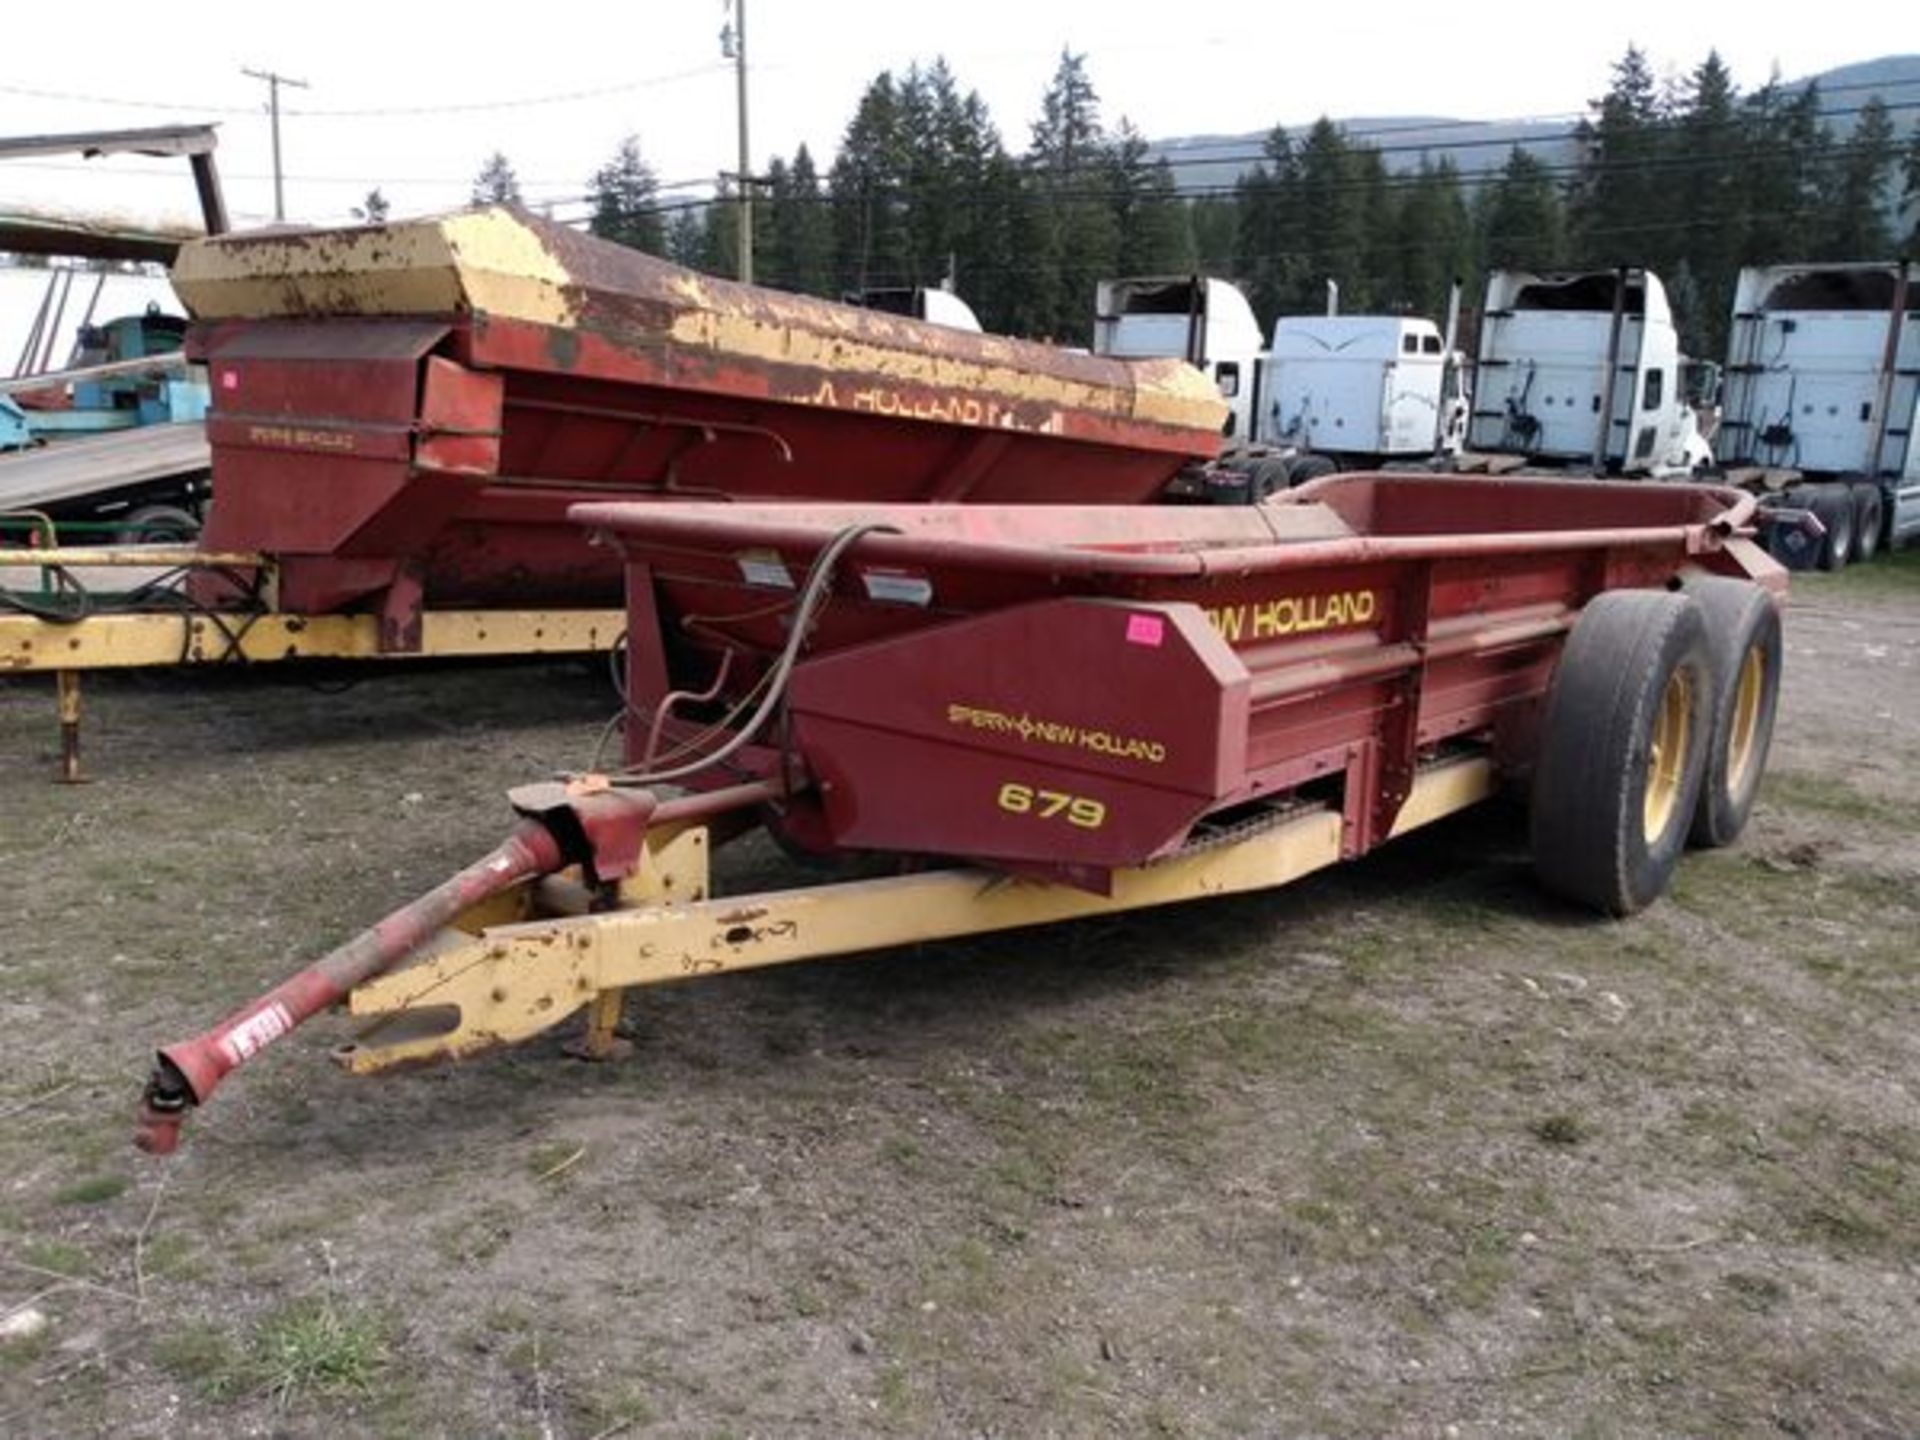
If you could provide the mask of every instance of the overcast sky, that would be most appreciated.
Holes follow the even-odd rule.
[[[276,68],[311,85],[282,93],[289,219],[339,220],[376,184],[403,214],[461,205],[482,159],[497,147],[516,165],[529,200],[575,198],[624,133],[634,132],[662,182],[688,181],[736,166],[733,67],[720,58],[721,0],[514,7],[335,0],[302,6],[205,0],[183,9],[95,0],[84,6],[9,4],[0,71],[0,135],[218,119],[228,202],[241,223],[272,214],[265,87],[240,70]],[[1606,87],[1611,62],[1636,42],[1662,71],[1685,72],[1717,46],[1744,89],[1760,85],[1776,64],[1788,79],[1913,47],[1887,23],[1903,5],[1837,0],[1772,18],[1736,0],[1620,0],[1571,8],[1535,3],[1125,5],[1118,0],[969,0],[947,5],[891,0],[747,0],[753,163],[809,143],[824,168],[864,86],[876,73],[944,55],[963,86],[981,91],[1010,149],[1020,150],[1063,46],[1084,52],[1108,123],[1125,116],[1150,137],[1247,132],[1334,116],[1428,115],[1478,119],[1569,116]],[[190,217],[194,204],[183,166],[72,161],[0,162],[0,202]]]

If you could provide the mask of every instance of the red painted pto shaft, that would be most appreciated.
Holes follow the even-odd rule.
[[[526,819],[490,854],[372,926],[199,1037],[161,1049],[144,1093],[134,1143],[151,1154],[170,1154],[177,1146],[182,1123],[192,1105],[203,1104],[227,1074],[316,1014],[340,1002],[358,984],[389,969],[467,907],[525,880],[555,871],[565,863],[561,843],[543,822]]]

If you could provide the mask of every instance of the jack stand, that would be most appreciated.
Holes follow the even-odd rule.
[[[82,711],[81,672],[74,670],[63,669],[56,672],[57,697],[61,742],[61,764],[58,783],[75,785],[89,783],[81,768],[80,732]]]

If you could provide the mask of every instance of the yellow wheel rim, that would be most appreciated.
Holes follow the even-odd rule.
[[[1692,697],[1687,670],[1677,667],[1665,686],[1655,722],[1648,761],[1643,813],[1644,836],[1649,845],[1655,844],[1668,830],[1680,797],[1692,726]]]
[[[1757,760],[1761,708],[1767,675],[1767,661],[1762,647],[1757,643],[1749,648],[1743,660],[1733,702],[1728,735],[1727,768],[1728,789],[1737,793],[1743,789]]]

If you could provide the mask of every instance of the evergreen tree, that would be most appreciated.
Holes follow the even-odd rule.
[[[593,174],[589,182],[589,200],[592,207],[588,227],[592,234],[625,246],[657,255],[665,251],[665,233],[658,207],[658,187],[654,172],[642,157],[637,136],[630,134],[621,140],[610,160]]]
[[[1188,213],[1189,228],[1195,253],[1194,267],[1201,274],[1225,276],[1238,273],[1237,240],[1240,207],[1233,196],[1201,196],[1190,202]]]
[[[1041,244],[1036,256],[1052,289],[1042,308],[1048,319],[1042,334],[1063,344],[1084,344],[1089,340],[1096,282],[1115,273],[1120,241],[1110,200],[1102,191],[1110,171],[1108,143],[1098,115],[1098,98],[1085,67],[1085,56],[1065,50],[1042,100],[1041,116],[1032,126],[1032,141],[1027,158],[1033,196],[1038,206],[1033,229]]]
[[[1138,276],[1191,271],[1194,263],[1194,248],[1186,209],[1176,197],[1172,170],[1164,158],[1150,160],[1146,139],[1124,117],[1116,129],[1111,156],[1110,191],[1118,237],[1117,275]]]
[[[1263,144],[1264,160],[1235,185],[1237,219],[1233,273],[1239,276],[1249,300],[1264,327],[1291,305],[1305,267],[1301,236],[1305,223],[1300,203],[1300,167],[1289,132],[1276,125]]]
[[[1027,250],[1032,214],[1025,177],[1018,162],[999,148],[997,138],[994,150],[985,160],[977,192],[973,258],[964,264],[959,279],[984,328],[995,333],[1022,335],[1042,333],[1043,278]]]
[[[810,150],[802,143],[790,165],[777,158],[770,163],[764,203],[756,208],[756,217],[766,214],[766,234],[755,241],[765,256],[756,260],[756,272],[764,270],[762,282],[801,293],[827,297],[834,295],[832,218],[827,208]]]
[[[496,150],[484,163],[473,182],[469,202],[474,205],[503,204],[518,205],[524,203],[516,174],[503,152]]]
[[[1681,286],[1678,268],[1667,289],[1684,347],[1697,354],[1718,355],[1724,352],[1727,318],[1749,218],[1749,197],[1740,184],[1741,150],[1748,141],[1732,76],[1715,50],[1691,73],[1677,112],[1678,163],[1671,169],[1671,204],[1679,219],[1687,283]]]
[[[740,213],[736,181],[723,177],[717,182],[713,202],[706,207],[702,248],[694,266],[710,275],[739,279],[739,248],[738,244]]]
[[[1775,76],[1749,99],[1745,107],[1745,142],[1737,183],[1746,196],[1749,218],[1740,258],[1744,265],[1813,259],[1821,176],[1825,168],[1830,139],[1820,117],[1818,88],[1809,84],[1790,100],[1783,96]]]
[[[1287,311],[1312,314],[1325,308],[1327,280],[1339,282],[1345,309],[1365,309],[1369,300],[1366,270],[1369,220],[1378,207],[1375,195],[1380,175],[1376,151],[1370,163],[1361,160],[1338,127],[1324,116],[1314,124],[1300,148],[1297,202],[1303,223],[1304,269],[1292,294],[1284,298]]]
[[[709,205],[684,206],[674,211],[665,226],[664,246],[666,257],[678,264],[695,269],[706,270],[711,249],[707,236]]]
[[[391,205],[378,186],[368,191],[361,204],[352,208],[352,212],[356,219],[370,225],[380,225],[386,223],[390,213]]]
[[[1631,45],[1615,65],[1609,92],[1591,104],[1595,114],[1577,127],[1581,156],[1570,216],[1577,262],[1584,265],[1644,264],[1658,268],[1678,232],[1660,222],[1671,214],[1659,165],[1664,152],[1663,116],[1651,67],[1644,52]]]
[[[1433,317],[1443,314],[1452,284],[1473,274],[1477,268],[1472,224],[1457,169],[1448,157],[1434,167],[1423,155],[1416,175],[1405,181],[1402,196],[1387,233],[1392,241],[1380,273],[1390,281],[1379,299],[1385,309]]]
[[[1861,261],[1880,258],[1891,248],[1893,236],[1885,211],[1890,182],[1899,157],[1894,126],[1883,99],[1876,93],[1863,104],[1853,136],[1833,154],[1822,189],[1822,232],[1817,244],[1820,259]]]
[[[1480,251],[1486,267],[1550,270],[1566,263],[1565,215],[1561,198],[1544,163],[1516,145],[1498,178],[1483,193],[1480,220]]]
[[[1902,163],[1903,180],[1902,201],[1903,213],[1909,217],[1904,233],[1906,237],[1901,248],[1904,253],[1910,256],[1920,253],[1920,128],[1916,128],[1910,137]]]
[[[837,288],[850,291],[901,282],[900,275],[906,270],[909,241],[906,228],[899,91],[890,72],[882,72],[867,88],[847,129],[829,179],[833,200]]]

